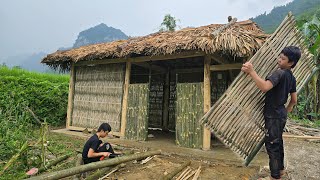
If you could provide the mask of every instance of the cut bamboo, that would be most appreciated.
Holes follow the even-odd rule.
[[[81,173],[97,169],[115,165],[123,163],[129,161],[148,157],[154,155],[161,154],[161,151],[150,151],[148,152],[147,152],[131,155],[110,159],[107,161],[101,161],[83,165],[76,167],[71,168],[55,172],[44,174],[42,175],[29,178],[29,180],[42,180],[44,179],[49,180],[53,180],[60,179],[66,177],[71,176],[75,174]]]
[[[173,171],[161,178],[163,180],[171,180],[174,176],[180,172],[185,168],[191,164],[191,161],[188,161],[186,162],[180,166],[173,170]]]

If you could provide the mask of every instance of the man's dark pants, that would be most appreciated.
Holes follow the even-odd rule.
[[[266,133],[265,144],[269,158],[269,165],[272,177],[278,179],[280,178],[280,170],[284,170],[284,151],[282,133],[283,135],[283,130],[285,126],[286,122],[286,118],[265,118],[265,127]]]

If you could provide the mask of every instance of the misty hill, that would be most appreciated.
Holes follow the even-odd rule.
[[[282,21],[285,16],[291,11],[296,18],[297,19],[305,18],[311,16],[315,14],[319,16],[320,16],[320,0],[295,0],[292,2],[287,4],[287,5],[276,7],[268,14],[265,13],[257,16],[257,17],[250,19],[252,20],[258,24],[266,33],[272,33],[278,26]]]
[[[93,44],[108,42],[112,42],[112,41],[124,39],[128,39],[128,36],[120,30],[112,27],[108,27],[106,24],[102,23],[101,24],[83,31],[79,33],[78,37],[75,42],[73,46],[73,48],[74,48],[86,45]]]
[[[40,63],[40,62],[46,55],[46,53],[42,52],[38,53],[30,54],[24,54],[13,56],[8,57],[2,60],[1,59],[1,64],[5,64],[6,66],[11,67],[17,66],[24,69],[31,71],[45,72],[49,71],[49,67],[45,65]]]

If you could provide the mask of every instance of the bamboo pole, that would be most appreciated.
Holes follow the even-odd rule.
[[[204,63],[204,104],[204,113],[208,112],[210,110],[211,104],[211,95],[210,80],[211,74],[210,76],[210,71],[211,59],[209,56],[205,56]],[[210,150],[211,144],[211,134],[210,130],[206,127],[204,127],[203,134],[203,150]]]
[[[67,117],[66,128],[68,129],[71,124],[72,120],[72,116],[74,103],[74,99],[75,85],[75,77],[76,79],[75,74],[76,76],[75,71],[75,67],[74,63],[71,63],[70,78],[69,87],[68,102]]]
[[[49,162],[48,163],[46,166],[42,166],[38,171],[38,173],[40,173],[46,170],[52,168],[50,167],[54,166],[70,157],[70,154],[66,154],[68,155],[64,155],[53,160]]]
[[[125,137],[126,127],[127,120],[126,119],[127,117],[128,93],[130,81],[131,67],[131,63],[129,60],[126,64],[125,81],[124,79],[123,96],[122,106],[121,115],[121,133],[122,137]]]
[[[96,180],[105,175],[111,168],[112,167],[104,167],[106,168],[102,168],[97,170],[92,174],[85,179],[87,180]]]
[[[96,162],[67,169],[55,172],[49,173],[42,175],[29,178],[29,180],[44,180],[42,179],[50,180],[54,180],[74,175],[75,174],[81,173],[97,169],[115,165],[123,163],[128,161],[145,158],[149,156],[158,155],[156,154],[161,154],[161,151],[157,150],[158,151],[151,151],[137,154],[110,159],[103,161]]]
[[[186,162],[180,166],[175,169],[170,173],[161,178],[163,180],[170,180],[177,174],[183,170],[183,169],[191,164],[191,161],[188,161]]]
[[[13,156],[11,158],[6,164],[3,168],[0,173],[0,176],[2,176],[5,171],[15,162],[24,151],[28,148],[28,145],[27,140],[21,147],[18,153],[17,153]]]

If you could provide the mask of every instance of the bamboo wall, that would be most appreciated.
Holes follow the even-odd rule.
[[[126,139],[135,140],[143,140],[143,141],[147,139],[148,131],[148,112],[149,88],[149,84],[143,83],[145,84],[129,84],[128,100],[127,115],[127,120],[125,137]]]
[[[203,97],[204,99],[203,90],[203,83],[178,83],[176,88],[177,92],[176,111],[176,143],[181,146],[195,148],[201,148],[203,140],[203,125],[198,121],[203,115]]]
[[[176,114],[175,110],[176,106],[176,83],[175,79],[171,80],[170,78],[170,84],[169,101],[169,106],[168,110],[169,115],[168,120],[168,129],[171,130],[175,130],[176,124]]]
[[[164,91],[164,75],[162,74],[152,74],[151,76],[149,98],[149,127],[153,127],[160,128],[162,127],[163,105]]]
[[[225,91],[228,87],[229,84],[228,83],[229,79],[228,78],[229,72],[227,71],[214,71],[216,72],[211,72],[211,79],[210,83],[211,89],[211,106],[216,102]]]
[[[110,124],[114,132],[120,132],[121,107],[121,103],[123,92],[124,70],[124,64],[106,64],[108,65],[88,66],[77,66],[76,69],[75,86],[73,108],[71,126],[81,127],[88,128],[98,128],[101,123],[106,122]]]
[[[263,116],[264,98],[264,94],[256,86],[253,80],[241,71],[240,73],[226,91],[214,105],[205,115],[201,120],[222,142],[228,146],[235,152],[245,159],[245,165],[248,165],[262,146],[264,141],[264,120]],[[250,60],[260,77],[266,77],[268,73],[277,69],[277,60],[282,49],[287,46],[292,45],[300,47],[303,53],[300,60],[297,65],[293,70],[293,73],[297,81],[297,89],[301,88],[302,84],[310,75],[314,67],[312,55],[308,51],[304,44],[304,39],[299,31],[295,28],[295,21],[293,16],[290,13],[279,26],[278,28],[259,50]]]

